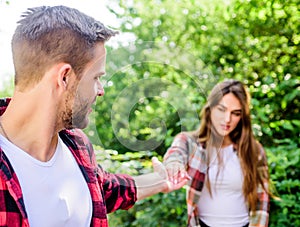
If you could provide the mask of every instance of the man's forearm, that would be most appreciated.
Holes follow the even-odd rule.
[[[161,192],[164,192],[168,190],[168,185],[167,180],[162,177],[156,172],[153,173],[145,174],[138,176],[134,176],[133,178],[135,181],[136,186],[137,190],[137,200],[141,200],[145,198]]]

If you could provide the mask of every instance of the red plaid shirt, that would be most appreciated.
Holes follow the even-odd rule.
[[[58,134],[73,154],[86,181],[91,194],[93,211],[92,214],[91,226],[108,227],[107,213],[112,212],[118,209],[128,209],[133,206],[136,200],[136,187],[134,181],[130,176],[123,174],[112,174],[105,171],[96,163],[95,155],[91,144],[86,136],[81,130],[76,129],[74,130],[64,130]],[[7,157],[0,147],[0,226],[15,227],[25,227],[29,226],[28,219],[21,189],[18,179]],[[0,115],[2,115],[10,101],[10,99],[0,99]]]
[[[199,221],[199,216],[197,206],[204,184],[207,166],[205,159],[206,159],[206,151],[196,140],[196,139],[186,133],[179,133],[175,138],[171,146],[168,150],[164,157],[164,163],[168,164],[172,162],[179,162],[183,164],[186,168],[189,175],[192,179],[189,183],[187,193],[188,223],[188,226],[193,227],[200,226]],[[249,227],[267,227],[268,223],[269,213],[268,214],[269,206],[269,198],[268,194],[263,189],[261,185],[257,189],[258,195],[258,199],[256,208],[256,212],[250,212],[249,217]],[[264,183],[265,188],[268,188],[268,169],[265,152],[261,148],[261,153],[259,157],[259,164],[258,169],[260,173],[263,177]]]

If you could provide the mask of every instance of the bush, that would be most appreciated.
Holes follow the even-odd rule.
[[[135,206],[128,210],[120,210],[108,215],[109,221],[109,225],[113,227],[119,226],[126,227],[140,226],[151,227],[165,227],[163,226],[173,227],[184,226],[187,220],[187,212],[185,197],[185,188],[166,194],[160,193],[136,203]],[[150,158],[154,155],[156,156],[156,153],[151,152],[147,152],[119,154],[117,151],[111,150],[104,150],[99,147],[94,147],[97,151],[97,161],[107,170],[111,172],[126,173],[132,175],[138,175],[152,171]]]
[[[300,174],[300,150],[297,144],[289,139],[279,140],[275,141],[277,146],[267,149],[268,160],[270,169],[271,178],[273,182],[276,191],[276,195],[280,198],[278,200],[273,199],[271,202],[270,223],[270,227],[285,226],[300,226],[300,182],[299,178]]]
[[[266,148],[268,158],[269,168],[272,184],[275,190],[274,195],[280,199],[271,199],[269,227],[288,226],[300,226],[300,193],[299,189],[300,185],[300,150],[297,144],[289,139],[284,140],[276,140],[275,147]],[[164,227],[166,226],[171,227],[185,226],[187,222],[186,192],[184,188],[167,194],[160,193],[136,203],[135,206],[127,211],[119,210],[109,215],[109,222],[112,227],[118,226],[127,227],[155,227],[159,226]],[[121,154],[113,150],[103,150],[99,151],[99,147],[96,147],[98,162],[106,169],[111,172],[126,173],[133,175],[137,175],[152,171],[150,157],[158,155],[153,152],[140,152]]]

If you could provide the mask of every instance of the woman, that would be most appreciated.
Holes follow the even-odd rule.
[[[265,152],[262,147],[255,139],[251,128],[250,109],[249,111],[250,98],[244,86],[240,81],[234,80],[227,80],[216,85],[209,96],[207,103],[202,110],[201,115],[201,123],[199,129],[193,132],[183,132],[177,135],[164,157],[164,162],[167,168],[169,177],[174,182],[182,180],[181,176],[185,176],[186,172],[192,178],[189,183],[187,194],[188,218],[188,226],[221,226],[240,227],[245,226],[258,227],[268,226],[269,192],[268,188],[269,184],[269,176]]]

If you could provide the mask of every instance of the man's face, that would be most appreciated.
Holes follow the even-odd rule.
[[[95,49],[95,56],[93,60],[86,66],[80,79],[73,87],[67,99],[66,105],[67,107],[63,117],[64,123],[65,128],[79,128],[83,129],[88,125],[89,121],[88,117],[92,110],[92,105],[95,103],[97,96],[104,96],[104,90],[99,78],[105,74],[106,52],[104,45],[104,43],[99,43]]]

